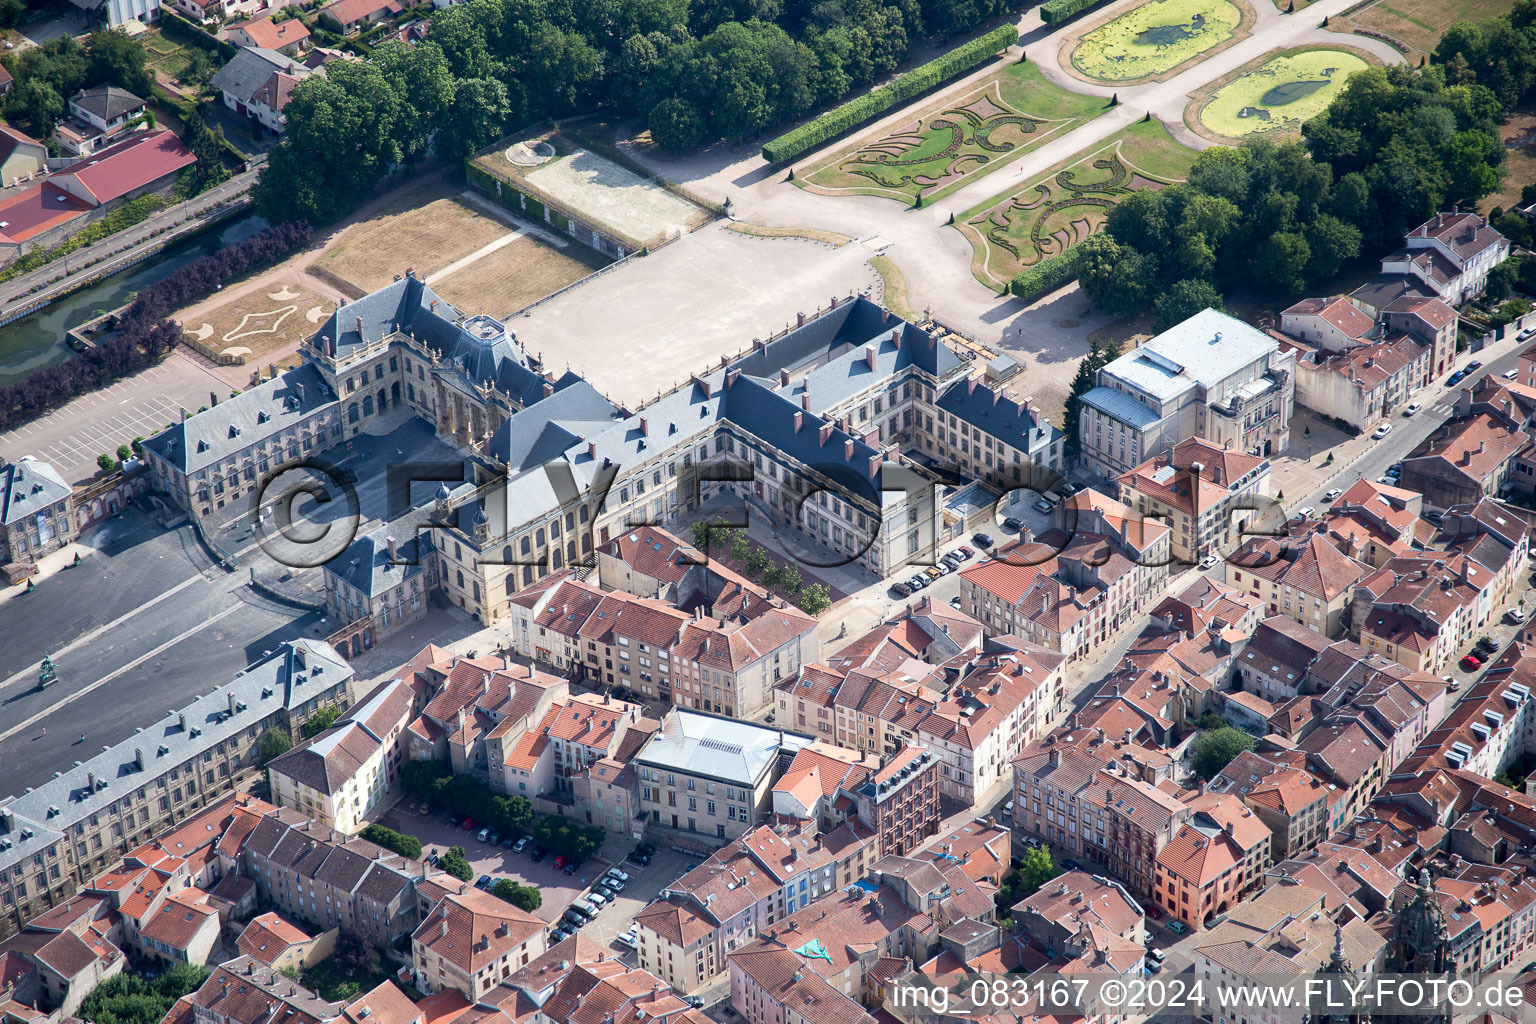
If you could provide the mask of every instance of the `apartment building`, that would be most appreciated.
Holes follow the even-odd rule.
[[[1510,253],[1510,242],[1480,215],[1471,211],[1455,211],[1440,213],[1407,233],[1404,248],[1383,258],[1381,264],[1382,274],[1401,274],[1411,278],[1449,305],[1459,306],[1483,293],[1489,272],[1507,259]]]
[[[718,840],[738,838],[772,808],[772,787],[782,771],[781,758],[813,741],[812,737],[731,719],[674,708],[632,761],[640,776],[641,797],[640,809],[656,825]]]
[[[1080,429],[1084,465],[1111,480],[1188,437],[1198,437],[1245,454],[1266,457],[1285,450],[1294,403],[1295,377],[1294,356],[1272,337],[1224,313],[1207,309],[1158,335],[1099,369],[1097,385],[1083,396]]]
[[[1159,520],[1169,526],[1172,555],[1183,563],[1196,564],[1209,555],[1222,555],[1241,543],[1247,529],[1270,506],[1268,480],[1270,465],[1267,459],[1216,446],[1200,438],[1187,438],[1163,453],[1149,459],[1117,478],[1120,502],[1143,517]]]
[[[1012,910],[1016,928],[1044,947],[1048,955],[1056,955],[1085,928],[1100,929],[1137,945],[1143,945],[1147,938],[1143,908],[1117,880],[1079,870],[1063,873],[1042,886],[1037,892],[1015,904]]]
[[[279,1018],[286,1024],[326,1024],[341,1017],[342,1004],[329,1002],[270,966],[251,956],[241,956],[215,968],[197,992],[180,999],[163,1024],[257,1024]]]
[[[638,939],[638,964],[680,991],[694,992],[726,971],[728,956],[797,911],[861,880],[876,861],[877,839],[857,820],[845,822],[819,837],[813,827],[781,829],[759,826],[719,850],[675,882],[663,888],[655,900],[635,916]]]
[[[1472,553],[1433,550],[1390,559],[1385,566],[1363,581],[1350,615],[1363,647],[1410,669],[1439,675],[1489,620],[1502,603],[1497,597],[1495,574]],[[1511,552],[1493,542],[1485,549],[1507,560]]]
[[[921,744],[904,745],[886,759],[818,742],[801,749],[772,790],[772,806],[775,819],[811,823],[825,833],[845,821],[855,820],[875,835],[877,855],[906,854],[937,833],[939,822],[939,758]]]
[[[295,734],[320,708],[345,707],[351,700],[352,669],[334,649],[321,641],[287,641],[231,681],[24,794],[0,801],[0,931],[6,930],[65,900],[79,884],[119,861],[123,854],[233,791],[259,765],[258,740],[269,728]]]
[[[1536,393],[1523,393],[1524,388],[1485,380],[1459,394],[1454,415],[1442,424],[1402,461],[1401,488],[1423,493],[1425,503],[1436,510],[1473,502],[1514,489],[1530,492],[1534,480],[1529,467],[1536,455],[1531,438],[1536,422]]]
[[[1306,853],[1327,837],[1330,824],[1328,786],[1307,770],[1271,760],[1251,750],[1240,754],[1209,782],[1208,791],[1236,796],[1269,828],[1272,837],[1271,862],[1276,863]]]
[[[339,930],[334,928],[315,936],[311,936],[273,911],[254,916],[239,935],[236,944],[242,954],[248,955],[268,966],[280,971],[286,968],[300,969],[315,964],[329,956],[334,950]]]
[[[995,557],[960,571],[962,610],[985,625],[988,636],[1010,634],[1064,656],[1068,663],[1080,661],[1113,638],[1163,596],[1172,549],[1172,530],[1165,524],[1141,519],[1131,508],[1111,498],[1085,491],[1074,496],[1075,527],[1053,529],[1037,538],[1022,530],[1018,540],[996,552]]]
[[[433,994],[446,988],[456,989],[471,1001],[478,1001],[546,950],[548,925],[540,919],[489,894],[472,888],[460,894],[447,894],[411,935],[412,971],[417,989]]]
[[[569,695],[570,681],[532,667],[514,664],[502,657],[484,655],[474,658],[448,656],[435,667],[412,675],[421,712],[408,726],[410,758],[445,761],[456,774],[475,774],[493,788],[505,791],[509,781],[504,770],[505,762],[526,732],[540,722],[550,706]]]
[[[505,760],[498,765],[493,757],[492,768],[499,771],[506,792],[536,800],[542,798],[567,806],[576,803],[576,782],[594,766],[621,753],[636,750],[652,733],[653,720],[644,719],[647,727],[629,735],[642,721],[643,706],[617,700],[606,694],[583,693],[558,699],[549,707],[536,727],[528,728],[506,754]],[[620,763],[627,761],[626,757],[615,759]]]
[[[253,880],[263,901],[284,915],[322,929],[337,927],[377,946],[385,946],[414,931],[421,918],[414,886],[421,873],[421,866],[365,840],[353,838],[323,826],[293,810],[281,807],[243,824],[238,841],[224,856],[240,874]]]
[[[1020,830],[1107,865],[1114,876],[1125,881],[1133,891],[1152,894],[1158,855],[1191,816],[1190,808],[1181,800],[1139,776],[1140,750],[1131,743],[1099,735],[1100,728],[1074,732],[1063,727],[1036,744],[1014,761],[1014,822]]]
[[[272,799],[278,806],[293,807],[323,825],[349,835],[364,828],[368,816],[399,780],[408,724],[412,718],[413,694],[406,682],[396,679],[383,682],[357,702],[333,727],[305,741],[266,765]]]
[[[1263,822],[1234,796],[1208,792],[1189,801],[1191,815],[1157,854],[1155,881],[1151,896],[1169,914],[1191,928],[1202,928],[1209,917],[1225,913],[1243,901],[1253,889],[1259,888],[1271,863],[1271,834]]]
[[[1294,536],[1313,531],[1321,532],[1344,554],[1374,568],[1381,568],[1390,558],[1424,549],[1437,530],[1432,523],[1423,517],[1423,496],[1419,493],[1361,478],[1347,488],[1321,515],[1317,523],[1296,521],[1292,525]]]
[[[1253,537],[1228,557],[1227,582],[1267,604],[1269,615],[1283,615],[1327,636],[1338,636],[1348,624],[1347,612],[1357,584],[1370,573],[1369,567],[1344,552],[1315,531],[1284,539]]]
[[[815,619],[767,595],[744,593],[727,607],[696,605],[691,613],[621,592],[606,592],[565,570],[520,593],[509,602],[509,633],[516,652],[576,677],[627,688],[675,706],[731,716],[749,715],[768,704],[774,683],[797,672],[802,665],[819,659],[820,648]]]

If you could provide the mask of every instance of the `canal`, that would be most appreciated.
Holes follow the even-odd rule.
[[[171,246],[126,271],[69,294],[36,313],[0,328],[0,387],[16,383],[38,369],[64,361],[72,352],[64,338],[67,330],[129,301],[133,293],[198,259],[258,233],[268,225],[255,213],[247,213],[225,222],[214,229]]]

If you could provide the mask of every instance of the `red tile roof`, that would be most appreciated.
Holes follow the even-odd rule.
[[[54,176],[50,181],[62,181],[73,178],[99,206],[122,197],[167,175],[172,174],[194,163],[196,159],[172,131],[164,129],[140,133],[131,138],[100,151]]]

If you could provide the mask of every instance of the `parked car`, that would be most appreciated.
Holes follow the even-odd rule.
[[[1410,402],[1404,409],[1402,414],[1406,417],[1411,417],[1417,414],[1422,408],[1422,403],[1418,402]]]
[[[573,876],[579,868],[581,862],[573,860],[568,862],[567,862],[563,870],[563,873],[568,876]]]
[[[633,949],[637,947],[637,926],[632,923],[626,931],[621,933],[615,938],[615,942],[628,948]]]
[[[1156,947],[1152,947],[1148,949],[1147,955],[1148,959],[1160,963],[1166,959],[1166,953],[1161,949]]]
[[[975,556],[975,551],[969,545],[961,545],[958,549],[964,559],[969,559]]]
[[[1023,524],[1021,520],[1015,517],[1007,517],[1003,522],[1004,529],[1011,531],[1017,531],[1021,528]]]
[[[989,535],[982,533],[978,533],[971,538],[973,544],[981,548],[991,548],[994,544],[993,540]]]
[[[600,909],[606,906],[612,898],[598,889],[594,889],[586,894],[585,898]]]
[[[511,850],[515,843],[515,837],[509,835],[501,840],[500,845],[505,849]]]
[[[492,845],[501,845],[501,838],[500,833],[492,830],[487,841]]]
[[[476,881],[476,887],[482,890],[489,891],[493,885],[493,880],[491,876],[487,875],[483,875]]]
[[[1470,374],[1481,368],[1483,365],[1481,361],[1473,360],[1468,363],[1465,368],[1466,372]]]
[[[1080,865],[1075,860],[1068,858],[1061,860],[1060,865],[1064,871],[1075,871],[1080,869]]]
[[[1145,969],[1148,974],[1159,974],[1163,968],[1163,962],[1155,960],[1147,959],[1145,962]]]
[[[1182,934],[1188,930],[1186,925],[1181,921],[1176,919],[1170,920],[1167,926],[1169,930],[1177,934]]]
[[[491,833],[489,828],[482,828],[477,835],[477,840],[482,843],[487,842]]]
[[[1468,376],[1468,370],[1457,370],[1447,379],[1446,384],[1453,386],[1458,384]]]
[[[1378,426],[1371,436],[1376,439],[1380,439],[1385,437],[1393,430],[1393,425],[1385,422]]]
[[[466,830],[473,830],[475,826],[475,821],[471,818],[467,817],[463,819],[461,827]]]
[[[1517,624],[1525,621],[1526,615],[1520,608],[1512,608],[1503,616],[1508,622]]]
[[[891,591],[899,597],[905,597],[910,595],[913,591],[911,585],[905,582],[897,582],[891,587]]]
[[[1311,519],[1314,516],[1316,509],[1310,506],[1305,506],[1297,510],[1296,514],[1296,518],[1303,520]]]
[[[561,855],[557,855],[552,865],[557,869],[563,868],[569,858],[563,854]]]
[[[604,877],[614,879],[620,882],[629,882],[630,876],[620,868],[614,867],[607,872]]]
[[[1337,499],[1342,493],[1342,489],[1338,488],[1330,488],[1324,495],[1322,500],[1326,503],[1330,503]]]
[[[555,927],[550,934],[550,939],[552,943],[556,943],[569,937],[573,933],[568,931],[563,927]]]
[[[532,838],[525,836],[516,841],[512,847],[513,853],[521,853],[530,843]]]
[[[1480,668],[1484,664],[1483,660],[1474,653],[1468,653],[1459,662],[1460,666],[1464,671],[1473,672]]]
[[[1214,554],[1208,554],[1199,561],[1199,568],[1202,570],[1208,570],[1214,567],[1217,563],[1217,556]]]
[[[1084,489],[1084,485],[1074,482],[1068,481],[1061,485],[1059,489],[1064,494],[1069,496],[1078,493]]]
[[[535,845],[532,850],[531,856],[531,860],[535,862],[540,862],[547,857],[548,851],[544,848]]]
[[[614,879],[605,879],[598,883],[596,891],[603,894],[610,901],[615,900],[620,892],[625,888],[624,883]]]
[[[1478,639],[1475,645],[1475,649],[1482,652],[1492,652],[1498,649],[1498,644],[1491,637],[1484,635]]]
[[[652,845],[646,842],[641,842],[635,847],[635,851],[650,856],[655,854],[656,848]]]
[[[1053,506],[1045,500],[1041,499],[1033,502],[1031,507],[1043,514],[1049,514],[1052,510]]]
[[[702,1009],[705,1005],[704,998],[694,995],[684,997],[684,1001],[696,1009]]]
[[[572,902],[571,907],[576,910],[586,915],[591,919],[595,919],[601,908],[599,904],[587,898],[578,898]]]
[[[927,586],[929,581],[927,577],[922,575],[918,575],[907,581],[909,586],[913,592],[922,589]]]
[[[1507,380],[1513,379],[1518,376],[1518,368],[1511,368],[1503,373],[1501,376]]]
[[[944,574],[939,568],[931,566],[924,570],[924,574],[928,577],[929,580],[937,580]]]
[[[1143,908],[1146,916],[1156,920],[1162,919],[1163,913],[1161,908],[1151,902],[1144,904]]]

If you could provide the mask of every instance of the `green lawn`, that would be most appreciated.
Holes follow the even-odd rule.
[[[1341,50],[1315,49],[1274,57],[1248,73],[1220,87],[1198,115],[1202,123],[1210,130],[1228,138],[1239,139],[1256,135],[1298,130],[1304,121],[1322,111],[1342,89],[1349,75],[1368,66],[1363,58]]]
[[[919,196],[931,202],[1005,164],[1009,160],[1103,113],[1108,107],[1103,99],[1074,93],[1046,81],[1032,62],[1003,66],[995,75],[960,95],[953,94],[923,111],[913,122],[887,135],[848,146],[797,180],[804,188],[829,194],[876,195],[911,203]]]
[[[1082,74],[1107,82],[1131,81],[1161,75],[1229,40],[1242,20],[1242,13],[1228,0],[1150,0],[1085,35],[1071,52],[1072,65]]]
[[[1197,152],[1173,140],[1160,121],[1136,122],[1089,151],[1032,179],[1022,187],[993,197],[957,217],[957,226],[973,246],[972,274],[993,288],[1006,284],[1019,272],[1069,248],[1101,229],[1109,211],[1120,198],[1139,188],[1160,187],[1185,178]]]

